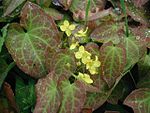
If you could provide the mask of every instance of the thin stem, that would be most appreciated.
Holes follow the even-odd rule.
[[[125,4],[124,0],[120,0],[121,5],[123,12],[125,16],[125,21],[126,33],[127,38],[129,35],[128,22],[126,10]]]
[[[85,20],[85,25],[87,25],[88,17],[89,12],[91,3],[91,0],[88,0],[86,9]]]

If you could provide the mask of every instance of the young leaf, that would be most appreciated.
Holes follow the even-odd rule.
[[[59,34],[53,19],[42,11],[42,9],[38,6],[30,2],[27,2],[24,6],[21,13],[21,22],[20,20],[21,26],[19,24],[15,23],[10,24],[9,28],[8,29],[8,34],[6,40],[6,46],[9,52],[12,56],[14,60],[20,69],[22,70],[33,77],[38,78],[47,74],[47,72],[45,64],[45,52],[48,47],[52,49],[53,48],[54,49],[59,45],[60,41]]]
[[[125,50],[124,48],[118,45],[114,45],[111,43],[106,43],[108,44],[103,44],[100,50],[100,60],[102,64],[101,67],[101,71],[103,79],[106,81],[109,86],[113,85],[113,84],[116,80],[118,76],[123,75],[121,74],[123,71],[124,67],[126,63],[126,59]]]
[[[61,106],[60,105],[59,113],[80,113],[82,108],[83,108],[84,103],[86,98],[86,92],[80,81],[76,81],[76,82],[72,84],[68,81],[66,79],[64,82],[63,80],[60,86],[61,91],[62,95],[62,99]]]
[[[59,79],[55,78],[56,76],[54,72],[52,72],[50,73],[44,78],[39,79],[38,83],[36,85],[36,89],[37,101],[35,106],[34,113],[57,113],[58,110],[60,105],[60,98],[61,96],[58,90],[57,84],[57,80]]]
[[[149,113],[150,111],[150,89],[143,88],[135,90],[125,99],[124,104],[128,105],[128,106],[133,108],[134,112],[135,113]]]
[[[25,84],[23,80],[18,76],[16,78],[16,85],[15,94],[16,94],[15,96],[17,105],[19,106],[20,113],[27,113],[31,112],[31,107],[32,109],[35,103],[35,97],[36,99],[35,94],[35,90],[34,81],[31,79],[29,79],[28,84]]]

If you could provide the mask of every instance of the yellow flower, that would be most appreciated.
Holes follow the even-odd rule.
[[[98,58],[99,57],[95,56],[95,60],[92,60],[92,59],[88,61],[86,65],[86,69],[88,69],[91,74],[97,74],[97,69],[101,64],[99,60],[98,62]]]
[[[72,43],[70,47],[70,50],[72,50],[76,48],[79,44],[77,41],[76,43]]]
[[[78,51],[76,52],[75,53],[75,57],[78,59],[86,59],[84,60],[89,59],[90,59],[91,54],[85,50],[84,46],[80,46]]]
[[[71,30],[72,32],[75,28],[75,25],[74,24],[70,24],[68,20],[66,20],[62,23],[64,24],[60,26],[61,31],[64,31],[68,37],[69,36],[71,35]]]
[[[82,54],[82,59],[81,60],[83,64],[86,64],[91,58],[91,53],[90,53],[86,51],[85,51],[83,55]]]
[[[87,32],[88,28],[87,26],[85,31],[82,30],[84,29],[82,29],[75,34],[75,37],[86,37],[87,36]]]
[[[84,73],[80,73],[79,71],[78,78],[84,81],[89,84],[93,83],[93,81],[88,74]]]
[[[77,59],[81,59],[85,51],[84,46],[80,46],[78,51],[76,53],[75,51],[75,56]]]

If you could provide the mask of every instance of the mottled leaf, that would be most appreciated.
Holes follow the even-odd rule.
[[[56,72],[52,72],[50,73],[44,78],[39,79],[38,83],[36,85],[36,91],[37,99],[34,111],[34,113],[57,113],[58,110],[60,105],[60,100],[61,96],[58,90],[58,86],[57,88],[58,82],[55,73]],[[68,90],[65,92],[69,92]]]
[[[85,15],[87,4],[87,0],[73,0],[69,9],[70,9],[71,12],[73,12],[73,18],[78,21],[82,21],[85,20]],[[89,14],[88,18],[91,18],[95,17],[94,19],[98,18],[100,15],[100,17],[104,17],[104,15],[108,15],[109,14],[109,10],[101,10],[103,9],[104,9],[106,1],[104,0],[100,0],[94,1],[96,0],[91,0],[91,4],[89,12]],[[93,19],[89,19],[91,20]],[[101,11],[101,14],[100,12]]]
[[[60,50],[60,51],[52,55],[51,56],[52,57],[47,57],[46,60],[47,64],[47,68],[49,71],[50,72],[54,70],[55,70],[56,75],[58,78],[63,74],[65,74],[66,77],[70,77],[73,72],[74,74],[75,68],[76,70],[76,65],[74,55],[75,54],[68,50]],[[47,56],[50,56],[49,54],[52,54],[49,52],[47,52]]]
[[[139,9],[134,6],[133,3],[129,2],[125,2],[126,4],[126,8],[127,6],[126,11],[127,9],[127,14],[132,17],[135,21],[140,22],[142,24],[147,26],[149,23],[147,17],[146,19],[145,11],[143,9]]]
[[[100,60],[102,64],[101,65],[101,73],[103,78],[107,83],[110,86],[114,85],[113,84],[116,80],[118,76],[122,75],[123,70],[126,63],[126,60],[125,49],[119,45],[114,45],[111,43],[105,43],[107,44],[103,44],[100,50]]]
[[[133,108],[134,112],[135,113],[149,113],[150,111],[150,89],[148,89],[144,88],[146,89],[142,88],[140,89],[135,90],[125,99],[124,104],[128,105],[128,106]]]
[[[130,68],[135,65],[135,62],[136,64],[139,60],[141,56],[140,53],[145,51],[145,49],[142,50],[140,46],[139,40],[138,42],[135,38],[136,37],[131,36],[130,37],[124,38],[124,46],[126,49],[126,60],[127,58],[126,66],[124,70],[125,71],[126,71]]]
[[[62,20],[63,18],[63,14],[62,14],[58,11],[56,9],[50,8],[44,8],[44,11],[49,15],[55,20]]]
[[[101,87],[99,87],[99,92],[93,93],[87,93],[87,98],[85,103],[84,108],[92,108],[93,111],[97,109],[106,102],[112,92],[122,77],[123,76],[121,76],[117,78],[116,82],[112,88],[109,88],[106,82],[105,82],[101,79],[100,78],[101,82]]]
[[[69,81],[65,80],[67,81],[62,81],[62,84],[61,82],[60,87],[62,95],[62,100],[61,105],[59,111],[59,113],[80,113],[83,107],[86,97],[86,92],[81,82],[80,81],[76,81],[76,82],[72,84]]]
[[[26,1],[24,0],[11,0],[11,1],[6,9],[4,13],[4,16],[6,16],[10,14],[20,5],[24,2]]]
[[[110,41],[114,42],[115,43],[119,43],[121,38],[123,37],[124,33],[124,29],[123,25],[125,24],[121,23],[116,23],[110,22],[106,22],[102,24],[93,31],[90,36],[93,41],[101,42],[102,43],[106,43]]]
[[[52,49],[56,48],[59,44],[60,43],[60,39],[58,33],[58,31],[55,24],[53,19],[42,11],[42,9],[38,6],[30,2],[27,2],[24,6],[21,13],[21,22],[20,20],[21,26],[19,24],[15,23],[10,24],[9,28],[8,29],[8,34],[6,40],[6,45],[8,49],[8,50],[12,56],[18,67],[26,73],[36,78],[43,76],[44,76],[48,73],[47,72],[45,64],[45,52],[48,47]]]

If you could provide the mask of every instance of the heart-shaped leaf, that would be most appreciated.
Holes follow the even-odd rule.
[[[124,33],[123,29],[124,29],[123,25],[124,25],[123,23],[119,23],[118,25],[118,23],[106,22],[102,24],[94,30],[91,34],[91,36],[90,36],[93,41],[96,41],[102,43],[106,43],[110,41],[114,42],[119,43],[121,38],[123,37]]]
[[[65,49],[63,50],[59,50],[61,51],[54,53],[56,54],[51,55],[50,51],[49,53],[48,51],[46,56],[47,71],[48,69],[50,73],[51,71],[55,70],[56,75],[58,78],[63,74],[65,74],[66,77],[70,77],[74,72],[76,69],[76,65],[74,55],[74,53],[69,50]],[[50,56],[52,57],[49,57]]]
[[[133,108],[134,112],[135,113],[149,113],[150,111],[150,89],[148,89],[144,88],[146,89],[142,88],[140,89],[138,89],[134,91],[125,99],[124,104],[128,105],[128,106]]]
[[[55,79],[55,75],[56,76],[54,72],[52,72],[49,74],[44,78],[39,79],[38,83],[36,84],[36,88],[37,100],[34,111],[34,113],[57,113],[58,110],[60,105],[60,97],[61,97],[57,87],[58,79]]]
[[[83,107],[84,103],[86,99],[86,91],[82,83],[83,82],[77,81],[76,82],[72,84],[69,81],[65,80],[67,81],[62,81],[61,85],[60,86],[61,91],[62,95],[62,99],[61,106],[59,110],[59,113],[80,113]]]
[[[123,75],[121,74],[123,71],[124,67],[126,63],[126,60],[125,49],[119,45],[114,45],[111,43],[105,43],[107,44],[103,44],[100,50],[100,60],[102,64],[101,67],[101,73],[104,80],[106,81],[109,86],[113,85],[113,84],[116,80],[118,76]]]
[[[60,41],[59,34],[58,36],[58,31],[55,24],[53,19],[42,11],[42,9],[38,6],[30,2],[27,2],[24,6],[21,13],[21,22],[20,20],[21,26],[19,24],[15,23],[10,24],[9,28],[8,29],[8,34],[6,40],[6,45],[9,52],[12,56],[14,60],[17,64],[20,69],[21,69],[26,73],[36,78],[43,76],[44,76],[48,73],[47,72],[45,64],[45,52],[48,47],[52,49],[53,48],[54,49],[59,45]]]

